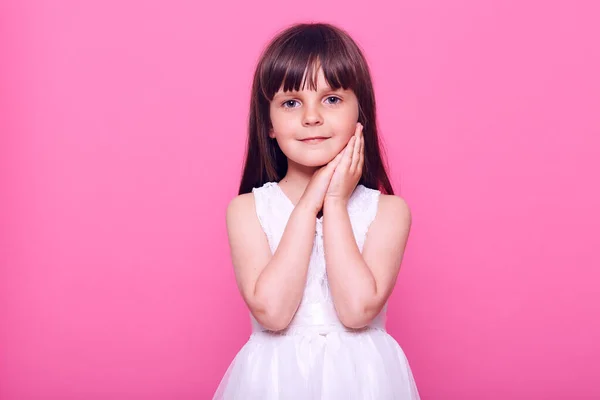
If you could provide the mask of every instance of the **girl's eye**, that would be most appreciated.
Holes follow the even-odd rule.
[[[329,105],[330,104],[334,105],[339,104],[340,101],[341,103],[341,99],[337,97],[333,96],[331,96],[327,98]],[[331,102],[328,100],[333,100],[333,102]]]
[[[298,103],[297,102],[296,100],[287,100],[282,104],[284,108],[294,108],[294,103]]]
[[[300,103],[296,100],[288,100],[284,102],[283,101],[282,106],[287,109],[296,108],[298,107],[297,103]],[[335,96],[328,96],[326,100],[327,104],[331,105],[335,105],[339,104],[342,100],[339,98]]]

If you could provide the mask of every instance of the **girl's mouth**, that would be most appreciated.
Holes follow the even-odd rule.
[[[312,138],[308,138],[301,140],[303,143],[312,144],[317,144],[322,142],[328,139],[327,137],[310,137]]]

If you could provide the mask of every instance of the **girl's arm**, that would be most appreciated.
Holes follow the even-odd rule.
[[[227,209],[227,227],[232,259],[237,283],[243,298],[251,312],[259,323],[268,329],[276,331],[284,329],[288,326],[296,312],[303,295],[310,256],[313,248],[316,225],[316,216],[322,208],[330,180],[341,157],[341,153],[327,165],[316,172],[311,179],[298,203],[291,214],[276,251],[272,255],[266,236],[262,230],[255,210],[254,195],[250,193],[241,195],[232,200]]]
[[[227,227],[232,260],[239,290],[250,311],[260,324],[270,330],[277,331],[286,328],[295,314],[303,294],[309,261],[314,239],[316,216],[308,207],[297,206],[290,217],[278,247],[272,255],[265,233],[263,232],[256,214],[253,193],[239,195],[230,204],[227,211]]]
[[[379,313],[389,297],[394,287],[409,235],[411,223],[411,215],[408,205],[401,197],[381,194],[376,217],[370,226],[361,256],[353,233],[345,202],[326,199],[324,206],[324,221],[323,232],[328,279],[335,307],[342,323],[351,328],[361,328],[369,324]]]
[[[386,195],[380,195],[377,214],[369,229],[361,254],[356,243],[347,209],[347,203],[362,174],[364,162],[364,141],[362,124],[357,123],[355,134],[350,140],[331,180],[324,202],[324,224],[323,229],[326,264],[329,284],[338,316],[343,324],[352,328],[361,328],[369,324],[379,313],[393,290],[409,235],[411,220],[410,209],[401,197]]]

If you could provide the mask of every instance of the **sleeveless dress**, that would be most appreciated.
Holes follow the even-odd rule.
[[[308,267],[307,280],[301,303],[290,325],[284,331],[274,332],[265,330],[251,314],[252,333],[248,341],[234,358],[219,385],[213,399],[276,400],[357,400],[420,399],[407,359],[401,347],[385,330],[385,315],[387,304],[368,327],[358,330],[347,329],[337,317],[327,279],[323,242],[322,217],[317,220],[313,247]],[[294,206],[276,182],[270,182],[253,190],[257,215],[272,252],[276,250]],[[375,218],[380,192],[358,184],[348,202],[348,210],[354,235],[361,253],[369,226]]]

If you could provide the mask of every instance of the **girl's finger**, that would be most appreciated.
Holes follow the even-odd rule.
[[[361,175],[362,175],[362,171],[364,164],[364,137],[361,137],[360,144],[361,142],[359,156],[359,161],[357,167],[357,173]]]
[[[350,172],[352,175],[356,171],[358,164],[359,159],[361,142],[361,138],[360,131],[355,136],[355,144],[354,144],[352,160],[350,168]]]
[[[331,176],[332,176],[340,162],[341,158],[342,160],[343,153],[339,153],[336,157],[325,166],[325,174]]]
[[[345,168],[349,168],[351,164],[352,157],[354,146],[356,140],[356,136],[353,136],[346,147],[342,160],[340,161],[340,165]]]
[[[331,161],[330,162],[328,166],[331,166],[333,170],[334,169],[336,168],[342,158],[343,154],[343,152],[341,152]]]

